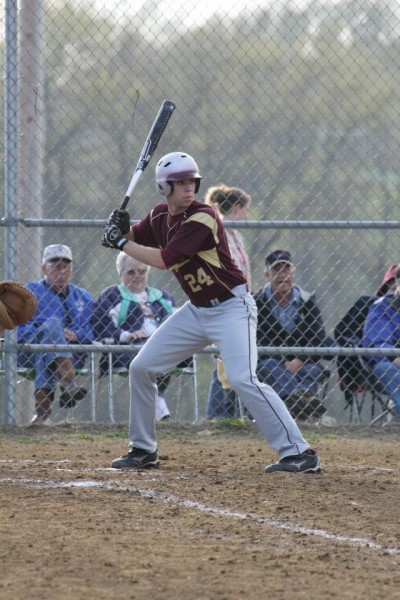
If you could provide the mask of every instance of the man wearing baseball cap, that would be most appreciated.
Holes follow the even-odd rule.
[[[259,346],[289,346],[306,347],[329,346],[334,342],[326,335],[321,314],[315,300],[315,295],[309,293],[298,286],[294,280],[295,269],[291,254],[288,250],[277,249],[268,254],[265,260],[266,285],[255,294],[258,311],[257,341]],[[261,355],[258,364],[258,375],[260,380],[272,386],[285,402],[293,417],[303,419],[310,417],[319,418],[327,411],[317,396],[318,386],[323,370],[319,356],[308,356],[297,353],[292,355]]]
[[[54,244],[44,248],[41,270],[43,275],[42,279],[28,283],[27,287],[35,294],[38,302],[38,308],[33,318],[24,325],[18,327],[18,343],[41,344],[90,344],[94,338],[90,323],[94,302],[91,294],[83,288],[72,284],[73,262],[72,251],[68,245]],[[51,413],[51,406],[54,399],[56,387],[60,384],[60,407],[72,407],[86,396],[87,390],[79,386],[76,380],[76,369],[82,368],[86,357],[82,354],[55,352],[20,354],[18,358],[19,366],[35,368],[35,413],[31,424],[42,423],[47,420]]]
[[[45,249],[44,248],[42,263],[46,263],[50,261],[63,261],[69,264],[73,263],[72,262],[72,252],[69,246],[65,245],[57,244],[47,246]]]
[[[291,267],[295,267],[294,266],[290,252],[285,250],[276,250],[267,255],[265,260],[265,264],[268,269],[272,269],[275,265],[280,264],[285,264]]]

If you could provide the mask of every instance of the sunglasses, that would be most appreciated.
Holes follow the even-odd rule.
[[[144,268],[140,269],[130,269],[126,271],[125,272],[126,275],[131,276],[135,276],[136,274],[143,275],[147,273],[148,269],[147,268]]]
[[[58,271],[71,269],[72,265],[71,261],[67,262],[65,261],[61,261],[53,262],[49,261],[45,263],[48,267],[48,268],[54,271]]]

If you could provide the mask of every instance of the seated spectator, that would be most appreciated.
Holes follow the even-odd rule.
[[[109,340],[113,343],[120,344],[144,343],[161,324],[173,311],[175,303],[172,297],[164,291],[148,286],[148,277],[150,267],[132,258],[121,251],[116,260],[117,271],[121,281],[119,285],[110,286],[103,291],[95,303],[92,321],[93,330],[97,340]],[[170,413],[163,395],[169,383],[170,375],[166,374],[157,378],[158,396],[156,407],[156,418],[160,420],[168,418]],[[114,353],[112,359],[114,368],[127,368],[135,355],[131,352],[124,353]],[[101,374],[107,373],[108,365],[107,355],[100,362]]]
[[[395,272],[395,287],[390,290],[382,297],[378,299],[371,305],[364,325],[362,343],[364,348],[400,348],[400,266]],[[395,404],[396,413],[395,424],[400,426],[400,357],[388,357],[376,355],[364,357],[364,361],[370,369],[379,383]]]
[[[71,283],[73,271],[72,253],[69,246],[58,244],[45,247],[41,267],[43,279],[31,282],[25,286],[35,294],[38,301],[38,308],[33,318],[24,325],[18,327],[18,343],[41,344],[89,344],[94,340],[90,323],[93,307],[93,298],[88,291]],[[44,422],[50,415],[56,387],[59,382],[61,388],[60,407],[72,407],[87,394],[87,390],[79,386],[76,379],[76,369],[82,368],[86,358],[85,353],[55,352],[18,353],[18,366],[35,370],[35,414],[31,424]]]
[[[267,284],[254,295],[258,309],[258,321],[257,340],[259,346],[295,346],[312,347],[333,345],[333,340],[326,335],[320,310],[316,303],[314,294],[310,294],[294,283],[295,269],[290,252],[284,250],[274,250],[265,259],[265,273]],[[284,401],[294,418],[321,417],[327,410],[316,396],[323,369],[318,356],[295,355],[260,355],[258,366],[258,376],[260,380],[271,385]]]
[[[236,221],[247,220],[251,197],[241,189],[221,184],[208,189],[205,196],[205,203],[213,206],[222,220]],[[217,370],[217,360],[223,372],[223,366],[219,358],[215,355],[212,377],[210,385],[207,409],[207,418],[230,418],[239,416],[237,395],[227,382],[221,383]],[[231,256],[245,275],[249,286],[251,281],[251,272],[249,259],[241,233],[233,228],[227,228],[226,232]]]
[[[375,300],[385,295],[395,284],[395,274],[398,268],[398,264],[392,264],[385,273],[382,283],[374,295],[361,295],[336,326],[334,332],[335,339],[338,344],[343,347],[358,347],[362,345],[363,327],[370,307]],[[340,387],[344,394],[345,400],[350,403],[352,400],[354,390],[363,387],[366,378],[365,369],[358,356],[338,356],[337,361],[338,372]]]

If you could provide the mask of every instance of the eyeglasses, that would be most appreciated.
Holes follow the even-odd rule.
[[[142,269],[130,269],[126,271],[125,272],[126,275],[131,276],[135,276],[136,274],[143,275],[147,273],[148,271],[147,267]]]
[[[72,268],[72,263],[70,262],[62,262],[64,261],[53,262],[49,261],[45,264],[49,267],[48,268],[54,271],[68,270]]]

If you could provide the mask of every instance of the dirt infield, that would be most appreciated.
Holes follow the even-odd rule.
[[[277,458],[252,425],[236,430],[203,424],[195,427],[167,423],[159,426],[160,469],[140,472],[122,472],[108,468],[112,459],[126,451],[126,427],[85,425],[0,430],[1,531],[0,540],[0,600],[144,599],[165,600],[297,599],[400,599],[400,435],[379,429],[303,429],[308,441],[320,451],[324,469],[321,475],[264,474],[264,466]]]

